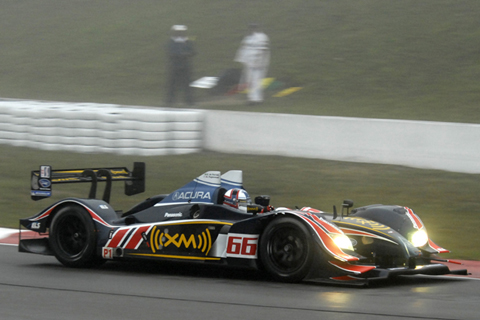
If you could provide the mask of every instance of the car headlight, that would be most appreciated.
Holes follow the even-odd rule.
[[[353,251],[354,249],[350,240],[346,235],[342,234],[335,234],[333,237],[333,239],[335,243],[339,248]]]
[[[413,233],[412,233],[410,241],[415,247],[421,247],[428,243],[428,236],[425,230],[417,230]]]

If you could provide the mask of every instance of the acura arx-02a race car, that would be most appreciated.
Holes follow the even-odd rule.
[[[398,206],[374,205],[351,210],[353,202],[345,201],[340,215],[335,211],[330,214],[308,207],[297,209],[270,206],[268,196],[257,196],[253,204],[243,185],[242,170],[231,170],[222,175],[219,171],[206,172],[175,191],[150,197],[124,213],[115,210],[109,203],[112,181],[125,181],[125,195],[134,195],[145,191],[145,164],[136,162],[132,171],[124,167],[111,168],[54,170],[49,166],[42,166],[31,174],[31,198],[37,200],[51,196],[53,184],[89,182],[90,186],[89,198],[66,198],[51,205],[32,217],[19,220],[22,227],[40,233],[36,239],[20,239],[19,251],[42,254],[53,255],[64,265],[70,267],[95,267],[109,260],[166,260],[240,267],[262,270],[276,280],[288,282],[298,282],[304,280],[350,282],[364,283],[372,279],[385,279],[393,276],[419,274],[438,275],[452,273],[437,255],[448,251],[436,245],[430,238],[422,221],[410,208]],[[96,199],[97,186],[101,183],[105,185],[102,199]],[[455,273],[466,274],[466,269]]]

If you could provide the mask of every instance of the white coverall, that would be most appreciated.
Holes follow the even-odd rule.
[[[266,76],[270,60],[269,39],[267,35],[261,32],[253,32],[253,33],[245,37],[242,41],[241,45],[236,54],[235,61],[242,63],[244,66],[240,84],[246,83],[248,92],[247,96],[249,101],[254,102],[263,102],[263,92],[262,81]]]

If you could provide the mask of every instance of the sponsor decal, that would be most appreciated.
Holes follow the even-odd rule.
[[[387,226],[374,221],[364,219],[360,218],[346,217],[344,217],[344,220],[347,221],[351,221],[355,223],[358,223],[364,226],[374,230],[381,231],[386,231],[391,229],[391,228]]]
[[[34,229],[40,229],[41,227],[41,223],[39,222],[32,222],[31,226],[29,227],[33,230]]]
[[[44,188],[49,188],[51,185],[51,183],[49,179],[40,179],[38,182],[41,187]]]
[[[31,196],[37,196],[46,197],[50,197],[52,193],[51,192],[51,191],[32,190],[31,191]]]
[[[204,174],[203,177],[210,179],[216,179],[220,178],[220,174],[215,172],[208,172]]]
[[[99,206],[100,209],[105,209],[103,210],[108,209],[109,209],[109,206],[107,205],[102,205],[104,204],[100,205]]]
[[[110,170],[110,172],[114,175],[129,175],[127,174],[129,173],[124,170]]]
[[[164,216],[165,217],[182,217],[183,214],[181,212],[175,213],[170,213],[166,212]]]
[[[162,228],[155,226],[150,233],[150,247],[153,253],[162,253],[163,250],[174,247],[187,251],[207,256],[212,246],[212,241],[210,232],[208,228],[198,233],[190,233],[192,234],[180,233],[170,234],[168,228]]]
[[[176,201],[179,200],[201,199],[211,199],[211,194],[210,192],[196,191],[198,192],[188,191],[186,192],[175,192],[172,198],[172,200]]]
[[[79,179],[77,178],[53,178],[55,179],[51,179],[55,182],[72,182],[79,181]]]
[[[369,244],[373,243],[373,239],[377,239],[390,242],[396,245],[398,245],[398,243],[388,238],[365,231],[361,231],[359,230],[342,227],[341,229],[346,235],[351,236],[360,236],[362,237],[362,241],[365,245],[366,244],[365,242],[369,243]],[[349,237],[352,242],[352,246],[354,242],[355,241],[354,247],[357,243],[354,238]],[[389,230],[391,231],[387,231],[387,233],[393,233],[393,231]]]
[[[108,247],[104,247],[102,250],[102,255],[103,259],[113,259],[113,248]]]
[[[232,234],[234,233],[228,235],[227,246],[226,251],[227,257],[242,258],[253,259],[257,258],[257,252],[259,235],[243,234]]]
[[[50,179],[51,177],[51,166],[40,166],[40,178]]]

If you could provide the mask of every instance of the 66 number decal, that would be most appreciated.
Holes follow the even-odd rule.
[[[226,251],[227,257],[255,259],[257,258],[257,252],[259,235],[243,234],[235,234],[233,233],[228,235],[227,246]]]

